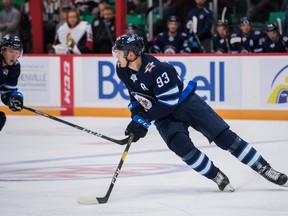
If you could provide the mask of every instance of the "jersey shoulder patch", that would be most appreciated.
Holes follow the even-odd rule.
[[[146,73],[151,73],[152,69],[157,66],[155,65],[154,61],[151,62],[149,62],[145,67],[144,75]]]

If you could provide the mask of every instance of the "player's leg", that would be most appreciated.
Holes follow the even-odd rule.
[[[207,155],[202,152],[196,147],[194,145],[189,137],[187,133],[176,133],[171,139],[168,145],[169,148],[176,154],[189,166],[197,172],[202,175],[215,182],[218,186],[221,191],[229,191],[233,192],[234,188],[230,184],[230,182],[227,176],[215,166],[213,162],[209,159]]]
[[[275,171],[263,157],[252,147],[246,142],[239,137],[233,132],[229,129],[229,125],[204,101],[197,95],[193,94],[188,100],[184,101],[182,105],[177,108],[177,115],[175,115],[176,119],[184,120],[189,123],[192,127],[202,133],[211,143],[213,141],[221,148],[229,151],[243,163],[249,166],[264,177],[270,181],[277,184],[288,187],[287,176],[279,172]]]
[[[248,143],[242,139],[235,133],[229,129],[225,129],[219,136],[217,136],[214,140],[217,146],[225,150],[227,150],[233,155],[240,161],[244,164],[250,167],[268,180],[278,185],[288,187],[288,183],[286,175],[277,171],[273,169],[267,161],[259,154],[257,150]]]
[[[6,120],[6,116],[4,112],[0,111],[0,131],[1,131],[5,124]]]
[[[233,192],[234,188],[230,184],[230,182],[226,175],[217,168],[211,160],[202,152],[197,148],[194,145],[189,137],[189,133],[187,129],[188,125],[182,122],[176,121],[176,122],[171,119],[167,119],[158,121],[156,125],[159,132],[162,137],[168,146],[170,150],[171,150],[177,155],[189,166],[197,172],[202,175],[209,179],[213,180],[218,186],[220,190],[225,191],[229,191]]]

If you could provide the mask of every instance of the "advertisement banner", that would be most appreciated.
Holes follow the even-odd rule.
[[[212,106],[215,107],[220,108],[224,107],[229,108],[238,107],[242,104],[241,95],[242,89],[241,74],[243,62],[242,58],[232,57],[227,57],[225,58],[216,56],[212,58],[208,56],[183,56],[180,58],[171,57],[167,56],[162,56],[158,59],[166,61],[172,64],[176,69],[182,78],[197,81],[197,87],[196,92]]]
[[[283,57],[272,57],[268,58],[260,58],[260,70],[261,74],[260,78],[261,82],[260,81],[261,99],[261,107],[265,108],[274,109],[288,108],[288,63],[287,58]]]
[[[241,103],[241,90],[242,86],[241,81],[242,60],[239,58],[228,58],[230,59],[217,58],[201,57],[192,58],[188,56],[183,58],[167,57],[157,57],[162,61],[166,61],[172,64],[176,69],[182,79],[196,80],[198,84],[197,89],[197,93],[213,106],[220,107],[238,107]],[[80,58],[75,57],[74,61],[75,75],[75,106],[81,106],[120,107],[127,106],[129,97],[127,89],[118,78],[115,69],[116,61],[111,57],[90,57]],[[235,65],[239,65],[239,67],[235,67]],[[237,97],[235,98],[236,93],[237,93]]]
[[[89,107],[93,106],[102,107],[127,107],[128,94],[127,90],[117,76],[115,70],[116,60],[111,57],[87,57],[83,58],[79,57],[75,57],[74,60],[75,91],[75,107]]]
[[[63,55],[65,56],[61,56],[61,115],[73,115],[74,107],[74,79],[73,60],[73,56],[71,55]]]
[[[249,119],[271,119],[288,120],[288,55],[262,55],[244,54],[241,55],[154,55],[161,61],[166,61],[173,65],[181,78],[196,81],[197,85],[196,92],[221,115],[226,118]],[[127,108],[129,101],[128,91],[116,75],[116,60],[112,56],[90,55],[56,55],[34,56],[24,56],[19,59],[22,67],[22,72],[19,79],[18,89],[24,94],[26,106],[37,106],[43,109],[57,109],[60,115],[123,116],[129,116],[130,114]]]
[[[22,92],[25,97],[25,103],[27,104],[39,106],[59,106],[60,102],[60,93],[59,95],[60,87],[60,73],[59,69],[60,57],[28,57],[24,56],[19,59],[19,61],[21,64],[21,72],[20,76],[18,80],[18,89]]]

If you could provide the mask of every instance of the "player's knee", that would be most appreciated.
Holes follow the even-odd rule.
[[[4,112],[0,111],[0,131],[1,131],[5,124],[6,120],[6,116]]]
[[[186,155],[191,152],[196,148],[189,137],[190,136],[186,133],[176,132],[170,139],[168,145],[169,149],[173,151],[176,154],[184,160]]]
[[[228,150],[233,144],[239,138],[238,135],[229,129],[226,129],[215,138],[214,141],[216,144],[216,145],[225,150]]]

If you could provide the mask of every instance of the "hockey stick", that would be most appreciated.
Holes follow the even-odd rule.
[[[131,133],[128,140],[128,144],[127,144],[125,149],[123,153],[120,161],[115,171],[111,182],[107,192],[105,196],[103,197],[80,197],[76,200],[79,204],[88,205],[102,204],[107,203],[111,193],[121,169],[122,166],[128,153],[128,151],[132,143],[134,137],[135,136]]]
[[[51,119],[65,124],[80,130],[88,133],[110,141],[121,145],[125,145],[127,142],[129,138],[126,138],[122,140],[117,140],[107,136],[101,134],[82,127],[72,123],[66,121],[56,117],[40,111],[38,110],[36,110],[30,107],[23,106],[23,109],[25,109],[32,112],[37,114]]]
[[[227,7],[225,6],[222,11],[221,18],[221,19],[224,24],[225,18],[225,16],[227,11]]]
[[[279,31],[279,33],[281,36],[283,32],[282,31],[282,23],[280,18],[278,16],[277,18],[277,23]]]
[[[193,33],[196,40],[202,52],[202,53],[206,53],[206,51],[202,45],[199,38],[197,34],[197,30],[198,20],[196,16],[194,16],[192,17],[193,25]]]
[[[105,29],[107,33],[112,46],[114,46],[114,42],[110,31],[109,26],[106,20],[104,19],[103,21]]]

